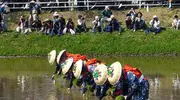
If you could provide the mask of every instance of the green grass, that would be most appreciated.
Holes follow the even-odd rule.
[[[155,54],[162,55],[179,55],[180,51],[180,31],[176,31],[169,29],[166,30],[157,35],[151,34],[146,34],[143,32],[137,31],[139,32],[133,32],[129,30],[122,33],[123,34],[118,34],[117,32],[111,33],[113,34],[107,33],[85,33],[74,35],[67,34],[59,37],[57,36],[51,37],[36,33],[33,33],[29,35],[20,34],[13,32],[9,32],[0,34],[0,55],[3,56],[40,56],[47,55],[47,53],[54,49],[58,51],[65,49],[69,52],[73,53],[77,53],[91,55],[98,55],[102,56],[107,55],[157,55]]]
[[[91,55],[101,55],[99,56],[109,55],[157,55],[155,54],[162,55],[179,55],[180,51],[180,31],[175,31],[169,28],[171,25],[174,14],[180,15],[179,7],[171,11],[170,11],[165,7],[157,7],[159,8],[153,7],[155,8],[150,8],[150,12],[146,12],[146,9],[136,9],[136,12],[141,11],[146,22],[146,25],[150,21],[153,15],[158,15],[161,22],[161,26],[167,27],[167,30],[157,35],[150,34],[146,34],[143,32],[137,31],[139,32],[133,32],[129,30],[125,30],[121,35],[116,32],[111,34],[97,33],[95,34],[91,33],[87,33],[79,34],[74,36],[70,35],[66,35],[59,37],[56,36],[51,38],[51,37],[36,33],[33,33],[29,35],[19,34],[13,31],[0,34],[0,56],[42,56],[47,55],[47,53],[54,49],[58,51],[65,49],[72,53],[77,53]],[[91,27],[91,22],[94,18],[94,16],[99,15],[101,11],[66,11],[62,12],[58,11],[58,13],[62,14],[66,20],[70,15],[76,24],[77,16],[80,14],[85,16],[88,27]],[[28,18],[28,11],[22,11],[20,12],[13,12],[9,14],[9,24],[10,30],[15,30],[17,25],[19,16],[23,14]],[[113,13],[118,20],[122,23],[122,27],[125,27],[125,17],[128,10],[119,11],[113,11]],[[48,18],[52,18],[52,13],[43,10],[40,16],[41,20]]]
[[[176,8],[171,11],[166,7],[152,7],[151,9],[150,7],[150,12],[147,12],[146,9],[142,8],[143,9],[136,9],[136,12],[141,11],[143,14],[143,18],[144,18],[147,25],[149,25],[149,21],[152,19],[153,15],[157,15],[161,22],[161,26],[167,27],[171,27],[172,19],[173,21],[173,17],[176,13],[179,17],[180,15],[180,8]],[[72,18],[75,24],[77,24],[77,19],[79,14],[83,15],[85,17],[86,21],[87,28],[88,27],[92,27],[92,21],[93,21],[95,16],[100,15],[102,10],[98,10],[82,11],[59,11],[57,10],[58,13],[63,15],[63,16],[66,20],[70,17]],[[14,11],[16,12],[11,12],[9,15],[9,26],[10,30],[15,30],[20,16],[24,14],[27,19],[29,16],[29,12],[27,11]],[[125,26],[126,15],[129,10],[130,9],[125,9],[127,10],[112,10],[113,14],[118,20],[122,25],[124,28]],[[47,10],[43,10],[41,14],[40,15],[40,19],[44,20],[45,19],[50,18],[48,19],[52,19],[52,13],[51,13]]]

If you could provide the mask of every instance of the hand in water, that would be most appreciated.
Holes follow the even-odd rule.
[[[67,89],[68,93],[70,93],[70,88]]]
[[[124,99],[126,100],[127,96],[124,96]]]
[[[52,75],[52,80],[54,80],[55,75]]]

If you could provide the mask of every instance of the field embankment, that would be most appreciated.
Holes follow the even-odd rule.
[[[54,49],[58,51],[65,49],[72,53],[77,53],[91,55],[144,55],[142,56],[151,55],[180,55],[180,31],[175,31],[170,28],[172,21],[172,17],[176,14],[180,16],[180,9],[178,8],[170,11],[166,8],[150,8],[150,12],[146,12],[146,9],[141,9],[145,20],[147,25],[153,15],[158,15],[161,22],[161,26],[167,27],[167,29],[160,33],[156,35],[150,34],[146,34],[140,31],[134,32],[130,30],[126,30],[120,34],[116,32],[111,34],[101,33],[89,33],[89,32],[76,35],[72,36],[67,34],[59,37],[56,36],[52,37],[46,36],[36,32],[29,35],[20,34],[13,31],[9,32],[1,33],[0,36],[0,56],[40,56],[47,55],[47,53]],[[82,12],[76,11],[71,12],[69,11],[59,12],[67,19],[70,15],[75,23],[79,14],[85,15],[88,27],[91,27],[91,22],[95,16],[100,14],[100,11],[80,11]],[[29,12],[23,11],[21,12],[13,12],[9,14],[9,24],[10,30],[15,30],[17,25],[18,17],[23,14],[27,17]],[[125,16],[128,10],[124,10],[122,11],[113,11],[113,13],[117,19],[121,22],[123,28],[125,28]],[[52,13],[50,13],[47,11],[42,11],[41,18],[42,20],[47,18],[51,18]]]

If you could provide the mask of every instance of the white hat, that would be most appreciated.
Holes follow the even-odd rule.
[[[31,1],[29,2],[31,3],[35,3],[35,1],[33,0]]]
[[[5,4],[2,4],[1,7],[5,7]]]
[[[83,61],[81,60],[79,60],[74,64],[73,69],[74,76],[78,79],[80,77],[82,70],[83,65]]]
[[[52,50],[49,54],[48,52],[48,60],[51,65],[53,64],[56,58],[56,50]]]
[[[53,16],[58,16],[60,15],[56,12],[54,12]]]
[[[109,6],[105,6],[105,9],[109,9]]]
[[[98,65],[95,69],[93,73],[93,77],[96,84],[98,85],[102,85],[106,82],[108,74],[106,65],[102,64]]]
[[[157,18],[157,15],[154,15],[153,18]]]
[[[111,15],[110,17],[111,19],[114,18],[114,15]]]
[[[59,62],[64,52],[66,52],[66,50],[61,50],[63,51],[60,51],[58,56],[57,57],[57,64],[59,64]]]
[[[45,21],[49,21],[49,19],[45,19],[44,21],[47,22]]]
[[[98,18],[99,20],[99,16],[95,16],[96,21]]]
[[[114,62],[114,63],[109,66],[111,67],[108,67],[107,71],[108,69],[108,81],[109,81],[111,85],[115,85],[119,80],[122,72],[122,67],[120,63],[118,62]]]
[[[71,57],[67,59],[62,63],[61,62],[62,73],[65,74],[68,72],[71,67],[73,63],[73,58]]]

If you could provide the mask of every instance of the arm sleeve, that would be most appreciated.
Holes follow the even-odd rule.
[[[132,89],[128,94],[126,100],[131,100],[133,93],[134,95],[135,89]]]
[[[73,73],[70,73],[70,81],[69,88],[72,88],[73,84],[74,76],[73,78]]]
[[[55,74],[57,74],[60,68],[60,67],[57,63],[56,65],[56,69],[54,73]]]
[[[82,25],[82,21],[79,19],[77,20],[78,24],[78,25]]]

